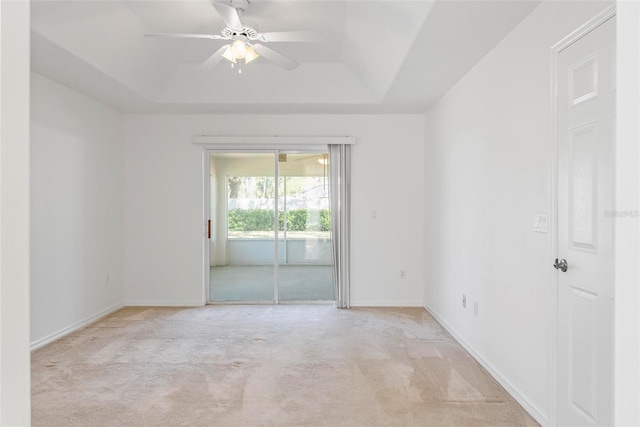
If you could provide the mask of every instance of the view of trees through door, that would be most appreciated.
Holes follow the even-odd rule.
[[[210,302],[334,301],[333,288],[331,246],[331,221],[329,201],[328,157],[326,153],[240,153],[214,152],[210,159],[211,172],[210,217],[212,221],[210,241]]]

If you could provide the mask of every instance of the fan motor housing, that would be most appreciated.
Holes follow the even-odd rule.
[[[237,36],[244,36],[250,40],[258,40],[258,32],[254,29],[250,27],[245,27],[240,31],[227,27],[220,32],[223,37],[231,39]]]

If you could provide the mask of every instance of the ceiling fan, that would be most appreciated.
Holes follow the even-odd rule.
[[[215,2],[211,2],[214,8],[225,23],[226,27],[218,34],[153,33],[143,34],[147,37],[187,38],[201,39],[222,40],[231,42],[220,48],[201,64],[200,68],[209,69],[224,59],[230,62],[232,67],[238,65],[238,73],[242,71],[242,63],[246,64],[261,56],[287,70],[295,69],[299,64],[295,61],[260,43],[277,42],[310,42],[316,39],[316,33],[305,31],[271,32],[261,33],[249,26],[243,25],[240,19],[240,14],[246,12],[250,4],[249,0],[231,0],[231,5]]]

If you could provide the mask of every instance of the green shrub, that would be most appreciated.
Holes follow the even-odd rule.
[[[305,231],[307,228],[307,217],[308,215],[307,210],[293,210],[287,212],[287,223],[288,223],[287,227],[288,231]]]
[[[321,231],[331,231],[331,215],[329,210],[321,210],[320,213],[320,227]]]
[[[235,209],[229,211],[228,227],[229,231],[272,231],[274,220],[273,211],[269,210],[236,209]]]
[[[260,209],[233,209],[229,211],[228,220],[228,227],[229,231],[273,231],[273,226],[274,218],[272,210]],[[304,209],[298,210],[292,210],[287,212],[287,231],[307,231],[308,210]],[[320,231],[331,231],[331,216],[329,210],[320,210]],[[284,214],[281,210],[279,213],[279,230],[284,231]]]

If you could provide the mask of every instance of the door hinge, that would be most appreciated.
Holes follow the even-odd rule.
[[[210,218],[207,222],[207,238],[211,239],[211,221]]]

